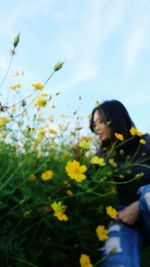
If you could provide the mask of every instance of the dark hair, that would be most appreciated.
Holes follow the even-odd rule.
[[[90,122],[90,128],[93,133],[94,131],[94,126],[93,117],[96,110],[103,114],[107,124],[107,121],[109,126],[112,129],[113,133],[119,133],[123,135],[125,139],[127,139],[131,136],[129,130],[132,128],[130,127],[135,127],[135,125],[131,119],[127,110],[123,104],[117,100],[109,100],[111,101],[106,101],[99,105],[100,106],[95,107],[93,111],[92,112]]]

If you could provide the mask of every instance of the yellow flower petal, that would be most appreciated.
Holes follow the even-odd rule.
[[[120,141],[124,141],[124,136],[122,134],[116,133],[115,134],[116,139]]]
[[[92,264],[89,256],[85,254],[81,254],[80,261],[80,266],[83,267],[93,267],[93,264]]]
[[[104,227],[106,226],[101,225],[98,225],[96,229],[96,233],[99,240],[102,241],[109,239],[108,238],[108,230]]]
[[[31,85],[33,86],[35,90],[40,90],[44,89],[44,85],[40,82],[36,83]]]
[[[68,161],[65,168],[67,173],[69,177],[79,182],[84,181],[82,180],[86,179],[86,175],[84,173],[86,172],[87,168],[85,165],[80,165],[80,162],[79,162],[75,160],[71,161]]]
[[[42,172],[41,179],[44,181],[51,180],[53,176],[53,172],[50,170],[47,171],[43,173]]]
[[[106,208],[106,213],[112,218],[116,218],[117,217],[117,213],[116,209],[112,208],[114,207],[108,206]]]

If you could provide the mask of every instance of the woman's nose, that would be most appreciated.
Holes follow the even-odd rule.
[[[95,131],[96,133],[101,130],[99,129],[101,128],[100,125],[96,124],[98,125],[95,125]]]

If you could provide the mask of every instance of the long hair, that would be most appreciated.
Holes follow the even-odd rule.
[[[111,101],[106,101],[94,108],[94,109],[92,112],[90,122],[90,128],[93,133],[94,131],[94,126],[93,117],[96,110],[97,110],[101,113],[102,113],[107,123],[111,129],[113,133],[119,133],[123,135],[125,139],[128,139],[131,135],[129,129],[130,131],[131,127],[135,127],[135,125],[130,117],[128,112],[124,105],[120,102],[117,100],[109,100]]]

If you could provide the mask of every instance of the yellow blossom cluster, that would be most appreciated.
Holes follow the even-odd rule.
[[[66,206],[62,204],[62,203],[61,201],[55,202],[57,201],[53,202],[51,205],[52,210],[53,208],[54,214],[53,214],[58,220],[63,221],[68,221],[68,216],[64,213],[66,210]]]
[[[12,86],[10,86],[10,89],[15,91],[16,90],[22,87],[21,86],[20,84],[16,84]]]
[[[106,164],[104,158],[96,156],[95,156],[91,158],[90,162],[93,164],[94,164],[101,166],[105,166]]]
[[[80,162],[75,160],[71,161],[68,161],[65,168],[68,175],[68,176],[78,182],[81,182],[86,179],[86,175],[84,174],[87,170],[87,167],[84,165],[80,165]]]
[[[83,267],[93,267],[93,264],[92,264],[89,256],[85,254],[81,254],[80,261],[80,266]]]
[[[134,136],[140,136],[138,137],[142,136],[142,133],[138,131],[135,127],[131,127],[130,132],[131,135]]]

